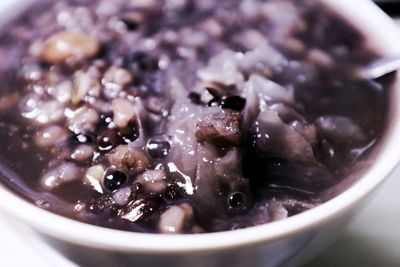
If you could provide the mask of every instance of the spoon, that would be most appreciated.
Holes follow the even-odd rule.
[[[395,56],[391,57],[386,57],[376,60],[362,68],[356,70],[355,76],[358,78],[363,79],[376,79],[395,71],[400,70],[400,56]]]

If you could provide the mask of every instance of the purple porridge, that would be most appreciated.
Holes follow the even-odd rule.
[[[0,154],[2,173],[1,181],[26,198],[42,208],[83,222],[121,230],[155,233],[198,233],[231,230],[280,220],[317,206],[337,193],[345,180],[355,176],[370,165],[386,124],[390,77],[376,81],[360,81],[348,74],[377,56],[365,47],[361,34],[314,1],[208,0],[64,0],[47,2],[38,1],[19,17],[2,28],[0,43]]]

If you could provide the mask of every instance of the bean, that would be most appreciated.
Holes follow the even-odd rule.
[[[125,187],[123,188],[122,188],[113,193],[113,198],[116,204],[120,206],[124,206],[127,204],[128,204],[132,191],[130,187]]]
[[[192,207],[188,204],[185,203],[178,206],[173,206],[166,210],[161,216],[159,224],[159,229],[161,233],[172,234],[181,233],[187,225],[193,215],[193,211]]]
[[[79,59],[83,59],[90,58],[94,56],[99,52],[100,48],[99,42],[95,39],[83,33],[65,31],[56,33],[49,37],[45,42],[43,50],[41,57],[43,61],[52,64],[58,64],[66,62],[70,58]]]
[[[168,140],[163,136],[157,136],[149,139],[149,140],[146,147],[147,153],[150,157],[158,159],[163,158],[164,158],[169,154],[171,147],[171,146]]]
[[[83,145],[80,145],[75,149],[71,155],[71,158],[77,161],[81,161],[82,162],[87,160],[93,157],[94,151],[94,149],[89,145],[81,144]]]
[[[105,83],[113,83],[123,87],[127,85],[133,81],[133,77],[131,73],[124,69],[122,68],[112,67],[104,74],[104,78],[103,78]]]
[[[64,162],[51,169],[44,174],[41,179],[41,184],[42,188],[48,191],[50,191],[62,185],[63,184],[73,181],[79,178],[80,172],[79,168],[74,164],[68,162]]]
[[[120,128],[124,128],[128,126],[129,122],[135,118],[136,114],[136,110],[133,104],[133,103],[128,100],[120,98],[121,99],[116,99],[112,101],[112,110],[114,115],[113,120],[116,125]]]
[[[99,121],[100,117],[96,110],[93,109],[85,106],[83,106],[67,115],[68,119],[68,126],[70,130],[77,134],[81,133],[85,133],[89,131],[93,130],[98,121]]]
[[[57,125],[52,125],[37,133],[35,140],[38,145],[42,147],[49,147],[61,142],[65,141],[68,137],[68,135],[66,131],[61,127]]]
[[[98,137],[97,140],[97,145],[100,151],[108,151],[115,148],[116,147],[121,144],[123,140],[116,129],[110,129],[108,128],[102,132],[101,133]]]
[[[109,160],[111,164],[121,169],[129,171],[132,174],[136,174],[140,173],[144,171],[149,167],[150,163],[149,159],[144,152],[138,149],[130,147],[127,145],[119,145],[109,156]]]
[[[85,184],[89,184],[94,190],[102,194],[103,193],[103,189],[101,185],[101,181],[102,181],[105,174],[105,170],[103,166],[99,165],[95,165],[97,166],[90,167],[86,172],[85,177]]]
[[[163,192],[166,188],[166,175],[164,171],[160,170],[147,170],[141,174],[135,179],[142,184],[143,184],[144,188],[149,191],[155,193],[159,193]]]
[[[119,189],[126,183],[128,179],[127,175],[123,172],[113,167],[109,167],[111,168],[108,168],[103,178],[103,187],[112,192],[114,192]]]

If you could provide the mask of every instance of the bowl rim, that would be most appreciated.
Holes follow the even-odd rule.
[[[46,211],[25,200],[4,186],[0,184],[0,209],[13,217],[22,221],[44,234],[64,241],[95,248],[128,252],[153,253],[177,253],[201,251],[214,251],[225,250],[237,247],[252,246],[290,237],[296,234],[307,231],[347,214],[383,182],[394,169],[400,159],[400,154],[397,150],[400,145],[400,129],[400,105],[391,104],[392,108],[391,117],[393,122],[390,126],[383,141],[379,152],[380,156],[363,177],[344,192],[319,206],[295,216],[280,221],[233,231],[199,234],[174,235],[135,233],[105,228],[84,223]],[[376,38],[369,38],[372,47],[378,48],[386,54],[400,54],[400,48],[392,44],[400,43],[400,35],[395,24],[369,0],[338,1],[334,0],[319,0],[324,4],[331,8],[346,19],[350,18],[352,24],[370,37],[374,36]],[[400,103],[400,90],[393,90],[392,103]],[[398,75],[395,87],[400,86],[400,76]],[[378,30],[382,26],[386,31]],[[363,12],[358,11],[362,8]]]

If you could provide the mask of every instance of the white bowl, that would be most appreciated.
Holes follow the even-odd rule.
[[[67,257],[83,266],[119,266],[216,266],[246,267],[255,266],[265,267],[288,266],[297,266],[309,259],[331,243],[357,210],[390,173],[400,160],[399,150],[400,141],[400,90],[392,90],[390,111],[390,126],[380,147],[376,161],[364,175],[348,189],[336,197],[313,209],[281,221],[235,231],[195,235],[180,235],[176,236],[132,233],[103,228],[79,222],[48,212],[26,201],[6,188],[0,185],[0,209],[6,212],[10,217],[23,223],[37,233],[38,237],[57,249]],[[370,1],[366,0],[339,1],[334,0],[320,0],[326,5],[353,25],[365,35],[371,48],[384,55],[400,55],[400,35],[395,24]],[[13,14],[26,0],[13,1],[6,9],[1,3],[1,13]]]

